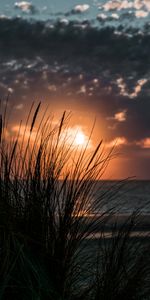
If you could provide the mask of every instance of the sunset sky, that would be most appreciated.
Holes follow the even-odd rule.
[[[4,102],[9,92],[9,111],[13,108],[12,125],[12,131],[17,125],[19,119],[25,119],[29,107],[33,101],[42,102],[43,108],[49,105],[49,111],[54,113],[56,122],[64,110],[72,112],[71,125],[72,130],[78,128],[84,135],[86,140],[96,118],[95,129],[91,141],[93,148],[102,138],[108,150],[116,143],[117,159],[111,162],[105,176],[108,180],[134,176],[138,179],[150,179],[150,57],[149,53],[150,45],[150,0],[101,1],[89,0],[85,2],[72,0],[68,1],[59,0],[47,1],[35,0],[31,2],[7,0],[0,0],[0,97]],[[80,135],[80,142],[84,137]]]

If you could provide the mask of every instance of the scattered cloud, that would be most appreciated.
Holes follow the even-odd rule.
[[[126,83],[125,83],[123,78],[118,78],[116,81],[118,86],[120,90],[120,94],[124,96],[127,96],[127,90],[126,92],[127,88]]]
[[[104,4],[103,7],[105,11],[114,10],[119,10],[132,8],[134,4],[132,3],[134,2],[128,2],[127,0],[121,1],[117,0],[119,1],[115,1],[111,0],[113,1],[109,1]]]
[[[101,21],[102,20],[106,20],[107,19],[107,15],[103,13],[101,13],[97,15],[97,20]]]
[[[16,111],[17,110],[22,110],[24,107],[23,103],[21,103],[15,106]]]
[[[118,86],[120,90],[120,93],[121,95],[129,97],[131,99],[136,98],[141,91],[143,86],[148,82],[148,79],[144,78],[143,79],[139,79],[133,89],[133,92],[129,93],[128,90],[127,86],[123,78],[118,78],[116,81]]]
[[[83,84],[77,92],[79,94],[86,94],[87,90],[86,86],[84,85]]]
[[[14,93],[14,89],[12,87],[8,87],[8,93],[13,94]]]
[[[123,137],[117,137],[113,139],[106,143],[106,147],[110,148],[114,146],[116,147],[127,146],[131,149],[135,149],[136,146],[136,148],[138,147],[144,149],[150,149],[150,137],[147,137],[143,139],[139,140],[131,141],[127,140],[127,138]]]
[[[150,13],[143,10],[139,10],[135,12],[136,19],[137,18],[144,18],[148,16],[149,14]]]
[[[88,11],[90,7],[90,5],[86,4],[80,4],[82,5],[77,5],[73,8],[73,12],[76,13],[82,13]]]
[[[68,25],[69,24],[69,20],[65,19],[67,18],[63,18],[59,20],[59,23],[63,25]]]
[[[139,81],[138,79],[136,86],[134,88],[134,92],[129,94],[128,93],[129,98],[133,99],[133,98],[137,97],[137,96],[141,91],[143,86],[147,83],[148,79],[140,79]]]
[[[123,1],[119,0],[115,1],[111,0],[107,2],[103,5],[103,8],[105,11],[118,10],[118,11],[130,9],[134,9],[138,11],[139,10],[145,9],[149,11],[150,11],[150,1],[148,0],[136,0],[132,1],[124,0]]]
[[[147,9],[148,10],[150,11],[150,1],[148,0],[143,0],[143,2],[145,6]]]
[[[112,13],[111,16],[112,18],[118,20],[119,19],[119,15],[116,13]]]
[[[57,89],[56,85],[52,84],[50,85],[48,85],[48,90],[52,92],[56,92],[57,90]]]
[[[31,144],[33,142],[34,145],[35,139],[37,138],[37,134],[38,136],[37,144],[39,143],[40,145],[40,135],[35,126],[34,127],[31,133],[30,129],[31,127],[27,125],[21,124],[21,126],[16,124],[17,125],[12,126],[10,130],[9,129],[10,136],[16,135],[19,137],[17,137],[20,143],[21,141],[22,143],[22,138],[24,138],[27,142],[30,137]]]
[[[7,20],[12,19],[10,17],[3,14],[1,14],[0,17],[1,20],[9,19]]]
[[[127,110],[122,110],[124,111],[121,111],[115,114],[114,116],[114,120],[117,120],[118,122],[122,122],[126,121],[126,116]]]
[[[20,10],[25,13],[34,13],[36,10],[34,6],[31,2],[23,1],[19,2],[15,2],[14,6],[15,8]]]
[[[125,109],[123,110],[118,112],[114,114],[115,115],[111,117],[107,117],[107,120],[110,121],[108,120],[122,122],[126,121],[127,115],[127,109]],[[111,125],[109,125],[110,130],[111,129],[115,129],[116,127],[116,123],[115,123]]]
[[[66,15],[64,16],[70,16],[75,14],[79,14],[87,12],[90,8],[90,5],[86,4],[79,4],[77,5],[72,9],[64,14]]]
[[[143,139],[140,141],[136,142],[136,144],[142,148],[146,149],[150,149],[150,137],[146,137],[148,138]]]
[[[126,138],[124,137],[116,137],[116,138],[107,143],[106,142],[106,147],[109,148],[111,148],[115,146],[116,147],[118,147],[123,146],[128,144],[128,142]]]

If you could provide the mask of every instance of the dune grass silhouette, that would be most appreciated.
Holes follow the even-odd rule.
[[[113,208],[106,211],[103,208],[106,202],[117,196],[118,191],[126,181],[121,181],[103,192],[102,185],[97,185],[97,181],[101,179],[104,171],[113,155],[113,148],[109,153],[104,150],[102,141],[89,153],[86,146],[80,150],[75,148],[73,142],[69,140],[66,131],[69,121],[68,113],[64,112],[59,123],[53,123],[51,116],[39,115],[41,103],[39,103],[36,108],[32,105],[27,118],[25,126],[20,123],[17,134],[9,139],[8,135],[7,107],[0,117],[0,245],[0,299],[8,299],[70,300],[89,299],[98,300],[141,299],[148,299],[150,292],[150,266],[148,254],[149,243],[143,243],[138,239],[132,244],[130,237],[132,231],[140,215],[139,211],[133,213],[119,228],[114,221],[110,239],[105,239],[105,227],[108,220],[114,213]],[[99,231],[99,239],[95,238],[95,231]],[[93,239],[88,239],[92,235]]]

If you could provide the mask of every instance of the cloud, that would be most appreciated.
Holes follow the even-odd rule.
[[[37,137],[37,129],[34,125],[33,131],[32,129],[32,132],[30,131],[31,127],[27,125],[21,124],[21,126],[16,124],[12,126],[9,131],[10,136],[13,136],[14,134],[18,135],[18,134],[20,135],[16,138],[21,142],[22,142],[22,138],[26,138],[25,139],[27,142],[30,137],[31,144],[33,141],[33,145]],[[39,138],[37,142],[38,143],[40,143],[40,138]],[[38,137],[40,137],[40,136],[38,132]]]
[[[103,7],[105,11],[114,10],[128,9],[133,7],[135,5],[131,2],[126,1],[128,0],[121,1],[117,0],[119,1],[109,1],[104,4]]]
[[[150,1],[148,0],[143,0],[143,2],[148,11],[150,11]]]
[[[97,16],[97,20],[101,22],[103,22],[107,20],[107,21],[111,21],[115,19],[115,20],[119,20],[120,17],[119,16],[117,13],[112,13],[111,16],[109,16],[103,13],[99,13]]]
[[[67,18],[63,18],[59,20],[59,23],[63,25],[68,25],[69,24],[69,20],[65,19]]]
[[[122,122],[126,121],[126,116],[127,110],[122,110],[124,111],[121,111],[115,114],[114,116],[114,120],[117,120],[118,122]]]
[[[54,85],[48,85],[48,90],[52,92],[56,92],[57,90],[57,89],[56,85],[52,84]]]
[[[13,94],[14,93],[14,89],[12,87],[8,87],[8,92],[9,94]]]
[[[129,93],[129,98],[133,99],[133,98],[137,97],[137,96],[141,91],[143,86],[147,83],[148,79],[145,78],[143,79],[138,80],[136,86],[134,88],[134,92],[130,94]]]
[[[146,138],[136,142],[136,144],[142,148],[146,149],[150,149],[150,137],[148,137]]]
[[[36,10],[32,3],[24,1],[20,1],[22,2],[15,2],[14,7],[15,5],[15,8],[20,10],[25,13],[35,13]]]
[[[123,78],[118,78],[116,81],[117,84],[120,90],[120,94],[124,96],[127,96],[127,90],[126,92],[127,88],[126,83],[125,83]]]
[[[132,99],[136,98],[141,91],[142,91],[142,87],[148,82],[148,79],[144,78],[138,80],[136,84],[133,88],[133,92],[128,92],[128,89],[126,84],[123,78],[118,78],[116,81],[117,84],[120,90],[120,93],[121,95],[129,97],[131,99]]]
[[[4,20],[7,19],[5,20],[9,19],[7,20],[12,19],[10,17],[3,14],[1,16],[0,14],[0,19]]]
[[[119,11],[123,10],[132,9],[136,10],[137,15],[142,15],[142,13],[144,18],[144,13],[147,13],[141,9],[145,9],[149,11],[150,11],[150,1],[148,0],[138,0],[130,1],[126,0],[120,1],[121,0],[114,1],[110,0],[103,5],[103,9],[106,11],[118,10]]]
[[[87,90],[86,86],[84,85],[83,84],[77,92],[79,94],[86,94]]]
[[[74,8],[69,11],[65,13],[65,16],[69,16],[77,14],[85,13],[86,12],[90,9],[90,5],[86,4],[79,4],[81,5],[76,5]]]
[[[112,13],[111,16],[112,18],[118,20],[119,19],[119,15],[116,13]]]
[[[101,13],[97,15],[97,20],[102,21],[103,21],[107,19],[107,15],[103,13]]]
[[[21,104],[17,104],[15,107],[16,110],[22,110],[24,107],[23,103],[19,103]]]
[[[127,109],[123,109],[125,110],[120,111],[116,113],[115,113],[113,117],[107,117],[108,122],[109,121],[113,121],[122,122],[126,121],[127,115],[126,117],[127,113]],[[115,123],[111,125],[109,125],[110,130],[111,129],[116,129],[116,123]]]
[[[115,146],[116,147],[120,147],[128,144],[128,142],[126,138],[124,137],[116,137],[116,138],[107,143],[106,142],[106,146],[107,148],[111,148]]]
[[[149,14],[150,13],[143,10],[139,10],[135,12],[136,19],[137,18],[144,18],[148,16]]]
[[[142,7],[143,9],[144,4],[145,6],[144,0],[134,0],[133,5],[135,9],[140,10]]]
[[[141,151],[141,149],[150,149],[150,137],[147,137],[143,139],[139,140],[135,140],[131,141],[127,140],[127,138],[122,136],[123,137],[117,137],[112,140],[110,140],[110,141],[106,143],[106,147],[110,148],[114,146],[117,147],[121,147],[123,146],[127,149],[125,150],[131,151],[131,149],[134,149],[134,151]]]
[[[82,5],[77,5],[73,8],[73,12],[76,13],[82,13],[88,11],[90,7],[88,4],[80,4]]]

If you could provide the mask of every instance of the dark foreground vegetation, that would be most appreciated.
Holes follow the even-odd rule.
[[[102,187],[97,187],[96,182],[100,179],[112,156],[112,151],[106,154],[101,141],[93,152],[88,153],[88,145],[81,150],[77,150],[67,134],[68,116],[64,113],[59,124],[53,123],[52,117],[40,114],[40,103],[35,110],[32,105],[24,128],[21,123],[15,136],[10,137],[6,111],[6,108],[0,117],[0,299],[9,299],[62,300],[77,300],[81,299],[98,300],[104,300],[150,299],[150,275],[149,238],[145,241],[137,238],[133,242],[130,236],[140,218],[140,212],[135,212],[118,227],[116,221],[112,226],[111,239],[105,239],[105,226],[114,213],[113,207],[108,211],[104,211],[104,204],[117,196],[117,192],[125,182],[120,182],[103,193]],[[94,240],[96,230],[100,227],[99,238]]]

